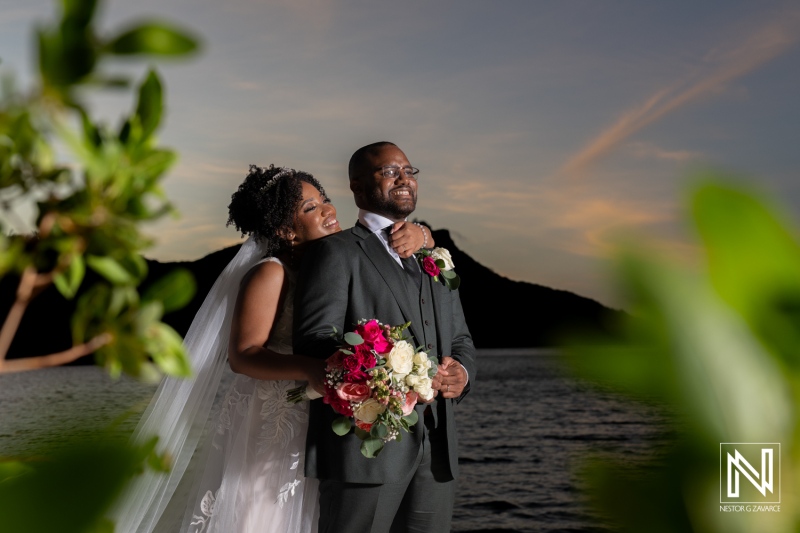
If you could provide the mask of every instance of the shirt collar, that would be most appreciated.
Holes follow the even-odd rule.
[[[363,209],[359,209],[358,216],[358,221],[373,233],[377,233],[384,228],[393,224],[395,222],[383,216]]]

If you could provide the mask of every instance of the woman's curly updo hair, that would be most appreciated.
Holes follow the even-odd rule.
[[[323,198],[327,200],[327,195],[318,181],[310,174],[292,169],[270,165],[268,169],[251,164],[249,173],[232,197],[229,206],[229,217],[227,225],[234,225],[243,235],[250,235],[265,247],[266,256],[273,256],[289,248],[289,242],[277,234],[280,229],[292,230],[294,218],[297,207],[302,199],[302,181],[312,185],[319,191]]]

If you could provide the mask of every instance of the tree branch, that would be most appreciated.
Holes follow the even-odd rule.
[[[23,272],[18,287],[15,300],[0,330],[0,369],[2,369],[2,365],[12,341],[17,331],[22,318],[30,300],[37,281],[38,275],[34,267],[28,265]]]
[[[3,362],[0,362],[0,374],[18,372],[64,365],[92,353],[101,347],[111,342],[112,336],[106,332],[93,338],[87,342],[62,352],[41,356],[21,358]]]

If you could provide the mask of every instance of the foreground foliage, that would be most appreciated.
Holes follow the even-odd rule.
[[[569,362],[578,375],[644,401],[661,403],[671,414],[678,437],[667,455],[646,466],[632,469],[598,460],[588,468],[594,503],[623,531],[773,532],[796,531],[800,523],[800,494],[796,492],[800,447],[795,437],[800,427],[796,406],[800,404],[800,249],[796,232],[767,201],[746,187],[730,186],[731,180],[703,179],[691,196],[691,213],[705,253],[701,271],[686,270],[632,245],[619,253],[616,266],[618,284],[627,298],[631,315],[625,326],[625,340],[619,344],[570,348]],[[780,474],[782,502],[779,512],[723,512],[720,508],[720,443],[751,443],[781,443]]]
[[[150,70],[136,88],[133,108],[115,128],[93,120],[86,100],[97,88],[125,89],[130,79],[108,73],[109,60],[121,56],[182,56],[193,52],[198,46],[193,36],[157,20],[134,24],[112,35],[100,35],[95,26],[96,0],[60,0],[60,19],[36,29],[38,80],[34,88],[23,93],[6,77],[0,95],[0,275],[18,281],[17,296],[0,329],[0,374],[63,364],[91,353],[113,378],[123,373],[149,381],[157,381],[163,373],[184,377],[191,373],[180,335],[160,320],[164,313],[181,307],[192,298],[196,285],[189,271],[175,270],[140,293],[138,287],[148,272],[140,252],[152,243],[140,231],[141,224],[175,213],[160,184],[177,157],[173,151],[158,146],[155,136],[163,114],[163,87],[157,72]],[[154,453],[157,438],[134,446],[114,431],[97,428],[90,440],[63,433],[58,446],[32,450],[28,457],[0,458],[0,514],[3,531],[112,532],[115,525],[102,518],[127,482],[145,467],[168,470],[169,460]],[[51,284],[66,298],[74,298],[82,290],[72,320],[73,348],[57,354],[6,360],[7,353],[29,301]],[[86,271],[94,271],[100,280],[86,287]],[[32,224],[20,214],[32,207],[35,214]]]

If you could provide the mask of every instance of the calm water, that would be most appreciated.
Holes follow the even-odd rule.
[[[623,455],[627,461],[644,460],[664,442],[656,412],[627,404],[610,395],[600,393],[566,376],[556,355],[533,350],[481,351],[477,379],[469,396],[457,407],[461,457],[461,476],[454,517],[453,532],[589,532],[610,531],[601,518],[588,511],[581,493],[582,481],[573,468],[590,453],[602,451]],[[31,445],[58,441],[62,429],[87,430],[98,421],[111,421],[137,404],[145,404],[154,389],[124,378],[114,383],[98,369],[91,367],[72,367],[0,376],[0,455],[23,455]],[[121,426],[133,428],[136,419],[130,418]]]

